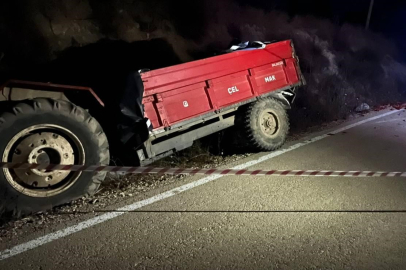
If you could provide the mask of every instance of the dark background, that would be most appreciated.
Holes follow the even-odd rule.
[[[287,12],[290,16],[301,15],[313,15],[319,17],[330,19],[334,23],[338,24],[349,23],[365,26],[370,3],[370,0],[236,0],[242,5],[248,5],[267,10],[278,9]],[[370,27],[371,31],[379,32],[396,41],[399,46],[402,46],[406,40],[406,30],[405,26],[406,14],[406,1],[402,0],[375,0]]]

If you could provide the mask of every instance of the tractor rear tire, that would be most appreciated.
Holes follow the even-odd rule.
[[[243,120],[243,136],[246,143],[252,149],[260,151],[273,151],[282,147],[286,140],[288,135],[290,126],[288,116],[284,107],[279,101],[273,98],[263,98],[258,101],[253,103],[248,106],[244,113]]]
[[[2,162],[15,163],[39,163],[77,165],[108,165],[110,157],[107,138],[100,125],[87,111],[67,101],[39,98],[20,102],[0,115],[0,156]],[[0,169],[0,214],[6,212],[17,216],[50,209],[55,206],[61,205],[81,197],[94,194],[106,176],[106,172],[76,172]]]

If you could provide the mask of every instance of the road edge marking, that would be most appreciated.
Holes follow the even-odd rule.
[[[30,250],[75,233],[102,223],[108,221],[125,214],[127,212],[132,211],[171,197],[194,188],[205,184],[223,177],[223,175],[212,175],[181,186],[154,196],[117,209],[113,212],[111,212],[95,217],[52,233],[48,234],[18,245],[0,252],[0,261],[4,260]],[[237,170],[245,169],[299,148],[321,140],[331,136],[327,134],[336,134],[352,128],[390,115],[396,113],[404,111],[405,110],[397,110],[395,111],[391,111],[348,125],[333,131],[290,146],[284,149],[279,150],[263,156],[259,158],[231,168]]]

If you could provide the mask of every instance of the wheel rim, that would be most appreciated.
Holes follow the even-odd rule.
[[[274,112],[274,111],[270,109],[266,109],[261,113],[260,118],[260,126],[261,130],[266,136],[270,137],[274,137],[278,131],[279,129],[279,121],[277,116]]]
[[[48,164],[75,165],[84,165],[85,155],[83,146],[79,139],[70,131],[58,125],[44,124],[29,127],[15,135],[9,142],[6,147],[2,157],[2,162],[21,163],[27,163],[31,164],[35,163]],[[23,170],[3,169],[7,181],[18,191],[28,196],[35,197],[47,197],[56,195],[66,190],[74,184],[82,173],[78,172],[37,170],[38,169]]]

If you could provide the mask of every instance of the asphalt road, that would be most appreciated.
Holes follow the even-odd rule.
[[[61,238],[61,231],[50,238],[48,234],[52,229],[37,235],[31,235],[0,244],[0,255],[4,256],[0,263],[0,269],[197,269],[406,269],[406,178],[331,178],[227,176],[216,179],[208,179],[205,184],[197,185],[198,177],[190,177],[184,182],[155,190],[138,198],[133,198],[134,202],[156,198],[134,212],[118,215],[96,225],[73,227],[75,232]],[[406,171],[406,112],[397,111],[392,114],[371,121],[361,118],[352,123],[344,123],[343,128],[355,123],[355,127],[339,132],[325,131],[286,145],[288,150],[273,157],[266,153],[255,155],[239,163],[254,162],[250,169],[355,170]],[[188,184],[188,190],[166,197],[160,195],[168,190]],[[267,155],[268,159],[259,164],[258,159]],[[333,132],[324,138],[317,136]],[[26,242],[41,237],[37,242]],[[383,112],[366,117],[375,117]],[[307,139],[318,138],[312,142]]]

